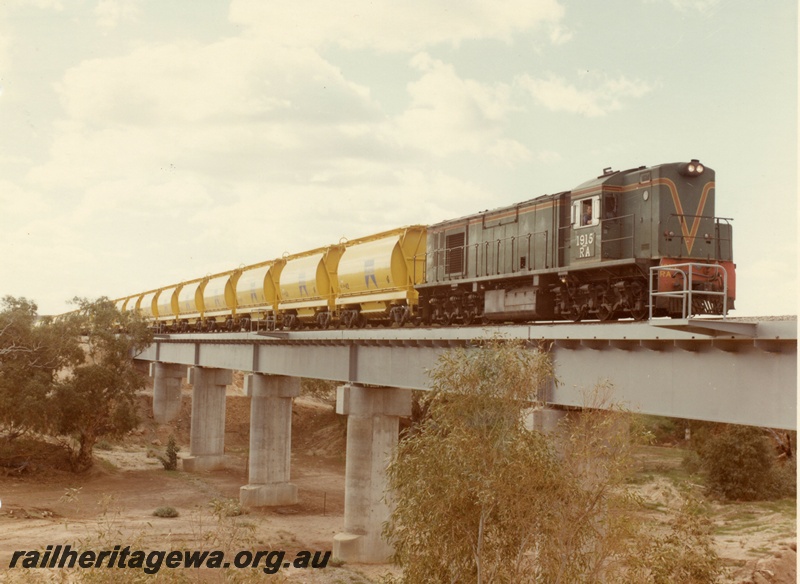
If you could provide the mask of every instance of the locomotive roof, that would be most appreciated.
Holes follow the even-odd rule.
[[[673,166],[678,166],[686,163],[667,163],[648,167],[646,166],[641,166],[621,171],[615,171],[610,168],[604,169],[603,174],[578,185],[573,189],[552,194],[547,194],[513,204],[485,210],[455,218],[449,219],[430,225],[429,228],[435,228],[453,223],[457,223],[489,213],[501,212],[507,209],[512,209],[517,206],[526,205],[534,201],[551,199],[556,198],[562,195],[578,191],[592,190],[592,188],[606,184],[615,185],[621,184],[626,176],[633,173],[663,168]]]
[[[605,169],[604,170],[603,174],[593,179],[591,179],[575,187],[573,190],[578,191],[593,188],[591,187],[607,184],[618,184],[624,176],[634,172],[639,172],[644,170],[648,170],[648,167],[640,166],[640,167],[629,169],[622,171],[614,171],[609,168]]]
[[[501,212],[508,209],[512,209],[516,207],[526,205],[534,201],[538,201],[552,199],[565,194],[568,194],[572,191],[564,191],[554,194],[547,194],[543,195],[508,205],[487,209],[455,218],[448,219],[429,225],[428,228],[430,229],[446,225],[453,223],[457,223],[461,222],[490,213]]]

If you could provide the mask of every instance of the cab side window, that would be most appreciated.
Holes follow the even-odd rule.
[[[573,203],[572,212],[572,222],[574,227],[585,227],[599,224],[599,197],[591,197]]]
[[[587,226],[592,224],[592,199],[588,199],[581,201],[580,212],[580,226]]]

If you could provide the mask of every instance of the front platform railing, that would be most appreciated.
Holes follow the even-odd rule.
[[[713,301],[721,297],[721,306],[723,319],[727,316],[728,283],[728,274],[724,267],[718,264],[709,264],[692,262],[688,263],[654,266],[650,270],[649,317],[652,321],[656,299],[660,297],[675,298],[681,300],[681,318],[685,319],[695,313],[693,309],[696,300],[704,301],[709,300]],[[659,291],[659,278],[671,277],[680,281],[682,285],[681,289],[666,291]],[[722,282],[722,290],[705,290],[700,287],[710,282]]]

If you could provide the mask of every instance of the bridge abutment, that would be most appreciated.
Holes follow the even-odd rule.
[[[190,456],[183,459],[183,469],[189,472],[212,470],[223,467],[224,453],[226,386],[232,383],[232,370],[198,367],[192,367],[189,371],[189,382],[193,385],[192,404],[192,415],[190,435]]]
[[[251,397],[249,472],[248,484],[240,488],[240,504],[249,507],[284,505],[290,505],[298,502],[297,487],[290,482],[292,408],[292,399],[300,394],[300,378],[276,375],[252,374],[245,377],[245,388],[247,395]]]
[[[390,508],[385,499],[387,481],[385,469],[398,442],[399,432],[399,417],[411,415],[411,390],[385,387],[369,388],[349,383],[337,389],[337,413],[348,415],[346,453],[344,531],[334,536],[333,557],[342,560],[369,563],[379,563],[387,561],[392,553],[392,547],[381,537],[382,525],[389,518]]]
[[[181,407],[181,380],[187,377],[187,366],[157,362],[150,365],[150,376],[154,378],[153,385],[154,390],[153,397],[153,414],[156,422],[162,424],[170,422],[177,418]]]

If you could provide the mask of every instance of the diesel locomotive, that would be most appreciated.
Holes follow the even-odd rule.
[[[736,283],[730,219],[715,217],[715,172],[696,160],[619,171],[603,170],[603,174],[570,190],[434,224],[405,227],[333,245],[118,299],[118,309],[140,311],[161,332],[352,327],[374,324],[468,324],[491,321],[584,320],[643,319],[650,316],[724,315],[734,307]]]

